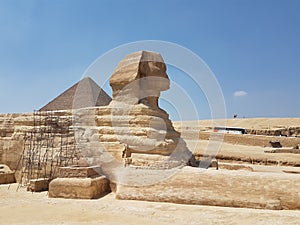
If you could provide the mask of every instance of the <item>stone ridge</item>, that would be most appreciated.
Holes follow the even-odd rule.
[[[300,176],[292,174],[269,173],[241,171],[217,170],[205,170],[197,168],[185,167],[169,179],[152,185],[141,187],[117,184],[116,199],[136,200],[160,202],[168,202],[186,204],[209,205],[213,206],[238,207],[280,210],[282,209],[289,210],[300,210],[300,198],[299,194],[300,184]]]

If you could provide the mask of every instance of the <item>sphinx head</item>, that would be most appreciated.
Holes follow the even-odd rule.
[[[169,89],[170,83],[168,76],[166,72],[166,66],[160,54],[153,52],[141,51],[134,53],[130,54],[123,58],[117,67],[110,79],[110,84],[113,90],[113,96],[114,100],[118,100],[127,98],[127,101],[131,99],[133,100],[134,104],[143,104],[147,105],[151,107],[158,107],[158,99],[160,95],[160,92]]]

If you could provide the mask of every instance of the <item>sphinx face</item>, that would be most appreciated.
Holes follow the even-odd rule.
[[[152,52],[141,51],[139,52],[133,53],[127,56],[120,62],[112,75],[110,79],[110,84],[113,90],[113,99],[117,101],[133,105],[141,103],[149,106],[157,108],[158,106],[158,100],[161,91],[169,90],[170,86],[170,82],[168,76],[166,72],[166,65],[163,60],[162,56],[158,53]]]
[[[170,88],[170,84],[168,76],[166,72],[166,67],[165,63],[161,62],[145,61],[147,62],[141,62],[139,68],[140,75],[139,79],[143,78],[150,77],[150,79],[142,79],[141,82],[142,80],[141,88],[145,90],[148,89],[159,91],[164,91],[169,89]]]
[[[170,84],[168,76],[166,72],[166,66],[163,62],[147,61],[142,61],[139,66],[139,103],[141,103],[147,105],[151,107],[158,108],[158,100],[161,91],[164,91],[170,88]]]

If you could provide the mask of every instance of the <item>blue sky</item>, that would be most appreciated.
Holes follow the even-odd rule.
[[[80,80],[85,70],[95,59],[111,49],[126,43],[143,40],[160,40],[174,42],[191,50],[202,58],[215,74],[224,94],[228,117],[235,113],[242,117],[300,117],[300,89],[300,0],[241,0],[155,1],[130,0],[126,1],[93,0],[25,0],[0,0],[0,113],[29,112],[41,107],[73,84]],[[193,90],[192,86],[186,90],[192,95],[201,119],[209,118],[210,114],[207,102],[199,90]],[[169,69],[170,78],[176,80],[178,71]],[[179,78],[185,87],[189,87],[189,82]],[[197,119],[188,114],[182,119]],[[175,115],[170,116],[176,119]]]

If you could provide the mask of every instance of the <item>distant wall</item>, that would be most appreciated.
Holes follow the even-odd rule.
[[[224,142],[232,144],[246,145],[249,146],[256,146],[267,147],[265,146],[271,147],[270,143],[268,142],[273,141],[279,141],[283,147],[294,147],[300,144],[300,138],[296,137],[271,136],[258,135],[248,134],[224,134]],[[211,132],[201,132],[193,131],[188,131],[190,132],[185,131],[185,135],[184,139],[193,139],[199,135],[199,139],[202,140],[209,140],[210,136],[211,136]]]
[[[261,135],[278,136],[295,137],[300,137],[300,127],[287,127],[289,128],[273,129],[247,129],[247,133],[250,134]]]

